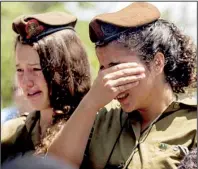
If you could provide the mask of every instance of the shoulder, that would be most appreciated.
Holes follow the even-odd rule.
[[[21,135],[25,127],[25,125],[26,117],[21,117],[13,119],[12,119],[5,122],[1,127],[1,151],[2,149],[1,158],[1,163],[3,163],[7,160],[15,155],[19,151],[17,151],[19,146],[16,143],[18,139]]]
[[[195,102],[195,99],[185,99],[180,102],[181,112],[184,116],[184,119],[186,120],[181,121],[181,124],[184,123],[184,126],[190,130],[191,130],[191,133],[193,130],[196,135],[197,127],[197,102]]]
[[[1,127],[1,139],[2,159],[2,163],[7,160],[8,160],[13,157],[22,152],[26,152],[29,151],[34,150],[33,139],[32,141],[33,134],[32,136],[32,131],[35,127],[35,122],[37,122],[38,118],[34,118],[37,113],[32,112],[30,113],[26,113],[22,115],[18,118],[10,120],[4,123]]]
[[[16,140],[17,136],[20,132],[24,126],[25,125],[26,117],[24,116],[21,117],[13,119],[10,120],[5,122],[1,127],[1,143],[5,143],[10,144],[14,143]]]
[[[173,116],[175,116],[173,117],[180,119],[178,118],[185,119],[183,118],[190,119],[196,119],[197,117],[197,100],[194,98],[186,98],[184,99],[175,101],[172,103],[171,104],[166,111],[171,112],[175,112],[171,115]]]
[[[178,101],[180,106],[180,110],[181,114],[183,114],[188,120],[193,119],[194,119],[195,122],[197,119],[197,100],[194,98],[187,98],[179,101]]]
[[[26,126],[27,129],[29,129],[34,120],[34,118],[32,118],[36,116],[36,113],[34,112],[24,112],[20,117],[6,121],[1,127],[1,144],[13,144],[15,143],[17,138],[24,132],[23,128]]]
[[[184,139],[194,138],[197,130],[197,108],[196,104],[189,104],[188,102],[182,101],[178,100],[180,101],[176,101],[171,104],[168,109],[165,113],[163,117],[163,114],[162,116],[156,124],[156,128],[157,126],[158,130],[162,130],[162,129],[168,133],[168,135],[173,134],[173,136],[179,135]]]
[[[95,138],[98,142],[99,140],[96,138],[101,138],[101,144],[104,140],[103,139],[107,137],[115,137],[117,134],[118,133],[114,131],[120,131],[121,127],[121,126],[124,122],[127,116],[127,114],[126,113],[122,113],[122,110],[120,104],[116,101],[114,100],[111,102],[99,111],[95,120],[93,128],[92,143]]]
[[[194,126],[194,128],[196,128],[197,114],[197,105],[195,101],[195,99],[182,99],[184,100],[179,100],[176,102],[174,104],[172,108],[174,109],[174,108],[176,109],[174,114],[173,115],[178,123],[180,123],[184,125],[185,124],[190,127]]]
[[[106,118],[111,116],[113,115],[115,116],[120,113],[121,109],[121,105],[116,100],[112,100],[111,102],[101,109],[100,110],[97,115],[97,117],[106,117]]]
[[[118,102],[115,100],[113,100],[98,112],[97,115],[95,123],[95,126],[96,124],[99,128],[102,124],[103,126],[105,125],[109,125],[113,123],[115,120],[115,122],[119,122],[121,110],[121,106],[120,106],[119,102]]]
[[[191,98],[186,98],[179,101],[181,104],[188,106],[189,110],[190,109],[196,110],[197,108],[197,98],[193,97]]]

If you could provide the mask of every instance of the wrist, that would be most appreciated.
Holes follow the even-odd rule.
[[[86,96],[85,94],[85,96],[81,102],[81,106],[89,112],[93,114],[97,114],[97,112],[98,112],[100,108],[98,104],[96,102],[91,96],[91,94],[90,96],[88,92]]]

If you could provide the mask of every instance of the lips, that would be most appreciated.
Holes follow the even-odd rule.
[[[129,93],[122,93],[120,94],[115,98],[120,102],[123,102],[129,95]]]
[[[38,95],[41,94],[41,91],[36,91],[32,92],[28,92],[27,95],[29,97],[33,97]]]

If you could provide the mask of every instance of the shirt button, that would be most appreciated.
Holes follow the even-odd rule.
[[[179,104],[180,103],[174,103],[174,104],[173,108],[178,109],[180,107]]]

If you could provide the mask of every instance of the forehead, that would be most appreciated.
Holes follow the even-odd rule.
[[[111,63],[118,63],[131,62],[135,61],[136,62],[140,62],[140,60],[136,53],[131,51],[130,50],[130,49],[121,44],[120,44],[116,42],[112,42],[114,43],[109,43],[109,44],[105,46],[99,47],[96,48],[96,53],[101,66],[102,65],[105,66]]]
[[[21,64],[31,64],[40,63],[40,59],[38,54],[36,50],[34,49],[32,48],[34,47],[25,44],[17,43],[16,48],[15,59],[16,57],[16,63]]]

